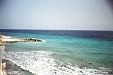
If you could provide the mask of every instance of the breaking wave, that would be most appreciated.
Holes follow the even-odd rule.
[[[3,58],[11,61],[18,66],[25,70],[30,72],[35,75],[102,75],[106,74],[104,75],[109,75],[108,72],[107,72],[101,70],[93,69],[85,67],[86,68],[80,68],[76,65],[77,66],[73,66],[69,63],[70,64],[66,64],[60,61],[53,58],[52,56],[53,52],[43,51],[31,51],[25,52],[27,51],[21,52],[5,52],[4,50],[4,53]]]

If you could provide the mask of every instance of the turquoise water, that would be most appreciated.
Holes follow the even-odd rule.
[[[105,33],[101,32],[96,32],[90,33],[77,31],[56,31],[52,32],[42,31],[36,33],[36,31],[34,32],[30,31],[16,32],[12,31],[12,32],[5,31],[7,32],[2,31],[2,34],[5,35],[13,37],[26,38],[34,38],[44,40],[46,40],[46,42],[42,43],[23,43],[7,44],[4,53],[4,59],[8,60],[8,62],[11,62],[17,65],[14,67],[18,66],[19,69],[15,71],[13,70],[14,72],[18,72],[18,75],[28,75],[28,71],[29,72],[29,75],[72,75],[111,75],[113,74],[113,34],[112,34],[108,32]],[[9,74],[12,73],[13,75],[13,72],[9,72]],[[93,35],[93,36],[91,35],[92,33]],[[92,31],[87,31],[90,32]],[[81,35],[78,34],[80,33]]]

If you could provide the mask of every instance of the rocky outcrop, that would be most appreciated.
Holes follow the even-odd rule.
[[[29,39],[22,39],[23,42],[43,42],[43,40],[33,39],[35,38],[31,38]]]
[[[22,38],[7,38],[7,36],[5,36],[5,37],[0,34],[0,45],[5,44],[11,43],[22,42],[45,42],[47,41],[37,39],[31,38],[26,39]]]
[[[47,42],[44,40],[42,40],[31,38],[27,39],[2,39],[1,45],[2,44],[14,43],[19,42]]]

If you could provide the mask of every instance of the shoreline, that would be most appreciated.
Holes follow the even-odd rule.
[[[7,38],[7,36],[5,37],[4,38],[1,34],[0,36],[0,75],[7,75],[7,73],[5,69],[6,67],[6,62],[3,62],[2,55],[3,57],[3,52],[5,48],[5,44],[8,44],[20,42],[22,43],[23,42],[47,42],[44,40],[39,40],[32,38],[27,39],[15,38]]]
[[[89,66],[81,65],[81,66],[73,66],[67,63],[67,64],[66,63],[61,63],[61,64],[59,63],[59,64],[57,64],[58,67],[55,67],[55,70],[54,71],[57,71],[58,74],[58,67],[62,69],[64,68],[66,68],[67,70],[70,70],[70,69],[75,69],[75,71],[78,70],[78,71],[81,71],[79,72],[81,74],[80,72],[83,72],[84,74],[86,74],[86,72],[88,72],[89,73],[89,71],[86,71],[84,72],[84,69],[89,70],[91,71],[92,70],[93,73],[96,73],[98,72],[101,71],[100,74],[106,74],[106,75],[110,75],[111,74],[112,75],[113,74],[111,71],[108,71],[104,69],[107,69],[107,67],[105,68],[105,67],[102,67],[102,69],[96,69],[96,68],[93,68],[91,67],[91,68]],[[30,53],[28,51],[26,55],[26,52],[17,52],[16,54],[15,52],[12,52],[10,54],[13,54],[11,56],[14,56],[15,57],[15,54],[18,58],[20,55],[21,57],[19,58],[19,61],[15,63],[14,63],[15,61],[12,60],[12,59],[11,60],[9,55],[9,59],[6,59],[4,58],[4,59],[12,62],[11,64],[14,66],[8,65],[8,63],[6,62],[7,63],[7,68],[6,68],[6,71],[9,74],[13,73],[13,72],[16,72],[16,73],[21,73],[21,71],[19,70],[20,72],[18,72],[18,70],[17,69],[14,69],[12,71],[10,70],[11,69],[11,67],[15,67],[15,65],[14,64],[16,64],[17,66],[19,66],[21,69],[24,69],[26,71],[28,70],[30,71],[30,73],[33,72],[32,70],[25,67],[27,65],[24,66],[25,68],[22,68],[20,67],[21,65],[18,64],[20,63],[20,59],[24,63],[24,60],[21,59],[23,57],[20,54],[23,54],[23,53],[25,54],[25,56],[27,56],[27,54],[30,54],[28,55],[29,57],[28,57],[30,60],[31,63],[32,63],[32,59],[30,58],[30,55],[33,56],[34,54],[35,53],[35,55],[37,55],[36,52],[33,53],[30,51]],[[93,63],[92,62],[90,62],[88,64],[93,65]],[[31,65],[34,66],[34,67],[37,66],[39,69],[40,67],[38,67],[37,65]],[[43,55],[46,55],[47,54],[39,53]],[[106,72],[106,73],[102,73],[102,70],[103,70],[103,72]],[[39,63],[43,63],[43,61]],[[29,61],[27,63],[29,63],[30,64]],[[75,73],[78,73],[78,72],[75,72]],[[40,57],[41,55],[39,55]],[[36,56],[34,56],[35,58]],[[71,70],[72,72],[73,70]],[[40,64],[37,64],[40,65]],[[97,74],[94,74],[97,75]],[[69,67],[69,66],[71,66]],[[8,54],[9,54],[9,53]],[[9,59],[10,59],[10,60]],[[57,62],[56,62],[57,63]],[[47,65],[48,66],[48,65]],[[67,65],[67,66],[66,66]],[[26,69],[25,69],[26,68]],[[33,69],[33,68],[32,68]],[[56,70],[57,69],[57,70]],[[95,70],[95,71],[94,71]],[[63,72],[63,71],[62,71]],[[15,74],[14,74],[15,75]],[[24,74],[23,74],[24,75]],[[27,75],[27,74],[26,74]]]
[[[5,63],[6,61],[6,66],[5,70],[7,74],[8,75],[35,75],[30,72],[24,69],[23,69],[19,66],[10,60],[2,58],[4,59],[2,59]],[[24,74],[25,73],[27,74]]]

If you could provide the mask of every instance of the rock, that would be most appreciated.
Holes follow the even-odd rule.
[[[2,71],[3,75],[7,75],[6,70],[5,72],[6,64],[5,62],[2,62]],[[0,75],[2,75],[1,72]]]
[[[79,72],[84,73],[82,71]]]
[[[109,72],[108,74],[112,75],[113,73],[113,72]]]
[[[2,64],[2,69],[3,71],[6,67],[6,63],[4,61]]]
[[[78,68],[83,69],[86,67],[86,66],[83,65]]]
[[[89,62],[89,64],[94,64],[91,62]]]

